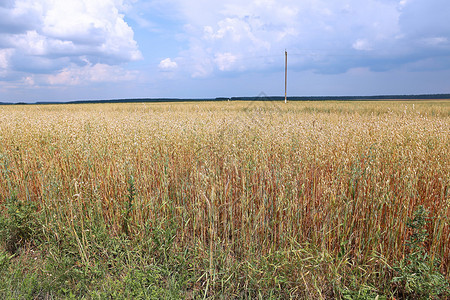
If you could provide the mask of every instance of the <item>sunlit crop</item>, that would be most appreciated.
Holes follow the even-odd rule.
[[[237,296],[236,291],[255,289],[262,291],[278,285],[291,297],[333,297],[336,293],[335,286],[351,287],[353,275],[359,278],[359,284],[386,283],[378,291],[391,288],[387,284],[392,276],[391,266],[403,258],[408,250],[405,242],[410,236],[406,223],[418,206],[423,205],[431,214],[427,229],[429,237],[425,247],[430,256],[440,258],[438,269],[448,278],[450,269],[450,193],[450,106],[448,101],[424,102],[292,102],[286,103],[254,102],[98,104],[82,105],[0,106],[0,204],[13,196],[22,201],[35,203],[43,215],[42,234],[62,241],[70,235],[76,242],[81,264],[88,264],[95,234],[94,226],[105,228],[111,237],[123,235],[135,243],[143,243],[149,231],[171,232],[171,246],[158,254],[189,253],[190,267],[198,280],[189,289],[211,295],[219,291]],[[146,241],[139,251],[151,251],[156,246],[154,241]],[[153,255],[148,263],[156,262],[159,256]]]

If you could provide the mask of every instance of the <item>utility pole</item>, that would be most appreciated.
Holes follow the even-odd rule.
[[[287,52],[285,49],[285,103],[287,103]]]

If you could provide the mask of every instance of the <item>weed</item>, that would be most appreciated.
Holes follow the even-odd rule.
[[[0,237],[4,244],[5,249],[10,253],[14,254],[19,248],[32,240],[37,240],[39,235],[39,223],[36,209],[36,205],[32,202],[26,202],[18,200],[14,194],[12,197],[8,198],[4,204],[4,209],[6,210],[6,214],[0,214]]]
[[[399,293],[409,299],[427,299],[439,297],[450,296],[450,285],[445,278],[439,271],[439,262],[437,258],[430,257],[426,251],[425,246],[428,236],[426,227],[429,220],[428,216],[429,212],[421,205],[415,211],[412,219],[408,219],[407,226],[413,232],[406,244],[409,250],[407,256],[398,264],[394,268],[398,275],[392,279],[392,282],[398,285]]]
[[[4,269],[5,271],[6,269],[9,265],[10,261],[14,256],[15,255],[11,255],[11,254],[4,251],[0,250],[0,275]]]
[[[130,237],[131,233],[131,228],[130,230],[131,223],[131,219],[130,219],[133,208],[134,199],[136,194],[136,190],[134,178],[131,174],[128,178],[127,182],[128,184],[128,188],[127,201],[125,202],[125,206],[122,213],[122,232],[128,237]]]

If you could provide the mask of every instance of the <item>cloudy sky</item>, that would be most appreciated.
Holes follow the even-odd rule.
[[[0,0],[0,102],[25,102],[65,100],[132,98],[147,97],[204,97],[256,96],[262,92],[271,95],[284,95],[284,50],[288,50],[288,95],[360,95],[450,93],[450,1],[444,0],[184,0]]]

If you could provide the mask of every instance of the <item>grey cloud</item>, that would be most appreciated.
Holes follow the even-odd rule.
[[[102,45],[105,41],[105,37],[106,33],[103,29],[94,27],[92,23],[91,26],[86,32],[82,32],[75,34],[74,33],[57,35],[58,34],[54,34],[42,33],[47,36],[58,40],[65,41],[69,41],[74,44],[84,46],[82,45],[93,46],[98,46]]]
[[[39,17],[32,12],[28,12],[20,15],[14,15],[11,8],[5,8],[0,6],[0,33],[4,33],[15,34],[23,33],[36,27],[40,22]]]
[[[91,7],[97,11],[87,10],[88,5],[74,5],[75,9],[68,5],[67,10],[65,4],[44,0],[37,1],[29,0],[9,0],[0,0],[0,49],[13,49],[13,55],[7,57],[8,68],[4,72],[2,80],[18,74],[26,75],[39,74],[53,74],[70,66],[86,67],[86,65],[93,66],[98,63],[110,65],[117,65],[141,58],[141,54],[133,37],[133,30],[124,20],[124,15],[120,13],[117,1],[112,0],[108,1],[95,2]],[[76,0],[82,2],[87,2],[90,0]],[[67,22],[67,18],[71,18],[71,22]]]
[[[15,7],[14,6],[14,0],[0,0],[0,7],[9,8]]]
[[[10,48],[11,47],[11,43],[9,39],[9,36],[4,34],[0,33],[0,49]]]
[[[402,30],[405,34],[406,38],[417,39],[429,37],[450,37],[450,24],[449,20],[450,12],[450,6],[448,0],[429,0],[425,1],[409,1],[402,10],[401,16],[399,21]]]
[[[418,1],[380,0],[361,1],[357,0],[343,1],[329,1],[321,0],[302,5],[295,2],[283,1],[275,9],[259,5],[242,5],[228,6],[224,14],[215,16],[215,21],[192,20],[188,17],[189,24],[197,24],[197,28],[207,28],[202,37],[194,31],[186,33],[191,36],[190,51],[182,53],[183,57],[186,53],[193,61],[197,60],[201,66],[207,55],[212,63],[217,53],[227,53],[239,57],[248,57],[281,54],[286,47],[293,54],[304,55],[303,59],[295,58],[290,60],[291,68],[299,70],[311,70],[316,73],[325,74],[335,74],[344,73],[353,68],[366,68],[373,71],[380,72],[401,68],[405,66],[413,66],[418,69],[422,66],[429,69],[435,69],[447,65],[445,57],[450,50],[450,23],[448,19],[450,8],[447,0]],[[260,68],[261,64],[241,59],[234,67],[226,68],[227,72],[239,72]],[[288,21],[282,16],[285,11],[276,11],[285,4],[289,6],[294,13]],[[210,70],[223,71],[216,66],[210,66]],[[205,53],[199,54],[198,49],[210,49]],[[269,63],[265,69],[273,67]]]
[[[378,2],[386,4],[396,4],[390,6],[390,10],[383,11],[382,9],[375,11],[357,9],[358,13],[350,19],[342,18],[343,14],[351,14],[355,7],[351,7],[345,12],[340,12],[341,16],[326,19],[326,25],[333,28],[329,31],[324,30],[316,37],[311,35],[306,37],[305,42],[318,48],[329,49],[319,53],[318,58],[309,62],[301,62],[298,67],[308,69],[323,74],[333,74],[345,72],[352,68],[364,67],[376,72],[382,72],[400,68],[406,66],[409,70],[424,71],[448,69],[448,54],[450,50],[450,24],[447,19],[450,14],[450,7],[447,0],[415,1],[408,2],[400,9],[396,2],[388,0],[378,0]],[[363,46],[362,42],[357,44],[357,40],[367,42],[366,47],[350,47],[350,44]],[[316,29],[314,33],[321,32]],[[358,48],[361,51],[354,51]]]
[[[49,58],[38,56],[29,56],[18,53],[12,56],[11,63],[12,68],[16,71],[21,72],[39,74],[50,74],[62,68],[69,63],[70,59],[62,57],[57,59],[53,58]]]

